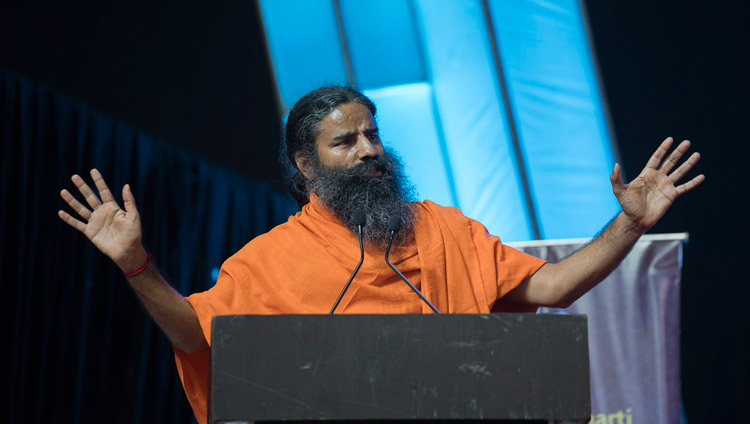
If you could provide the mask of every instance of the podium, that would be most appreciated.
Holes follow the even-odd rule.
[[[213,317],[208,423],[297,422],[372,422],[385,421],[514,423],[587,422],[591,418],[587,325],[586,316],[521,314],[465,314],[415,315],[242,315]]]

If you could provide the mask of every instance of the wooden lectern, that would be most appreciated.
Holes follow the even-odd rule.
[[[234,423],[282,421],[309,422],[317,421],[358,422],[388,421],[513,423],[588,422],[591,413],[590,402],[587,321],[585,316],[521,314],[485,314],[417,315],[336,315],[216,316],[213,321],[212,336],[209,423]]]

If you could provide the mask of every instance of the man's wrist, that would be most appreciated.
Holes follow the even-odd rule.
[[[627,216],[624,212],[620,212],[613,222],[616,226],[619,234],[623,235],[637,239],[643,235],[647,229]]]
[[[138,247],[135,251],[124,256],[122,260],[116,261],[117,265],[124,274],[128,274],[133,272],[143,266],[150,259],[149,255],[142,246],[138,246]]]

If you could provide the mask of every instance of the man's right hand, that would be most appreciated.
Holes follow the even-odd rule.
[[[91,169],[91,175],[98,191],[98,197],[79,175],[73,175],[71,179],[81,193],[89,207],[76,200],[71,193],[63,189],[60,194],[67,203],[83,220],[76,219],[61,209],[58,214],[62,220],[85,235],[101,251],[115,262],[124,273],[128,273],[141,267],[149,257],[141,245],[141,224],[134,197],[128,184],[124,186],[122,192],[125,210],[121,209],[116,202],[101,175],[96,169]],[[176,347],[187,353],[199,352],[209,347],[196,312],[185,298],[168,284],[159,273],[154,266],[149,266],[141,272],[128,278],[128,282],[147,311]]]
[[[123,187],[122,194],[125,210],[121,209],[114,199],[111,192],[98,170],[92,168],[91,175],[100,195],[94,192],[79,175],[73,175],[71,179],[85,200],[89,207],[85,206],[80,202],[67,190],[63,189],[60,194],[67,204],[80,216],[81,220],[75,218],[63,210],[58,211],[59,217],[68,224],[82,233],[101,251],[113,260],[121,270],[125,273],[135,270],[145,262],[148,256],[141,244],[141,224],[134,197],[128,184]]]

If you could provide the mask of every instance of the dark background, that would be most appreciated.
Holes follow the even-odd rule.
[[[2,2],[0,9],[0,65],[63,93],[136,128],[181,147],[207,160],[254,178],[270,182],[281,188],[281,168],[277,159],[280,134],[278,119],[279,114],[262,31],[259,24],[255,1],[224,1],[217,4],[195,0],[179,1],[82,1]]]
[[[747,29],[748,13],[739,7],[725,7],[729,2],[668,1],[638,2],[588,0],[587,4],[602,77],[625,172],[630,176],[636,175],[658,142],[666,136],[691,140],[703,156],[697,170],[707,176],[703,185],[679,200],[650,232],[661,233],[689,231],[690,243],[685,247],[681,306],[682,328],[681,340],[683,401],[689,421],[700,423],[746,422],[745,404],[750,395],[750,375],[748,345],[750,323],[747,304],[750,288],[747,272],[750,233],[747,223],[748,115],[748,74],[747,53],[750,49],[750,33]]]
[[[690,138],[703,156],[698,169],[708,177],[704,185],[678,201],[651,233],[689,231],[690,243],[686,247],[682,299],[682,367],[683,399],[689,422],[744,422],[744,404],[750,393],[747,340],[750,324],[745,304],[750,291],[745,274],[748,232],[745,220],[747,200],[748,114],[747,55],[750,50],[747,12],[733,2],[659,0],[650,2],[585,0],[599,65],[626,176],[635,176],[660,140],[671,135],[678,139]],[[254,1],[203,2],[195,0],[176,2],[99,2],[85,0],[50,4],[35,2],[3,3],[0,7],[0,65],[165,141],[232,170],[281,187],[281,168],[278,164],[279,109]]]

